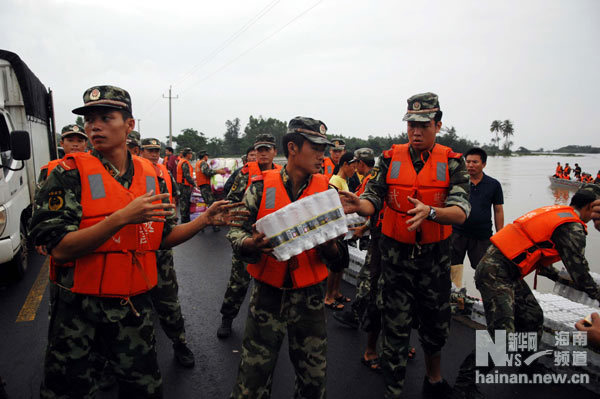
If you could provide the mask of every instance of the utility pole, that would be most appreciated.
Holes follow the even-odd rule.
[[[168,97],[162,96],[164,97],[162,98],[168,98],[169,102],[169,146],[173,147],[172,146],[172,111],[171,100],[173,99],[177,99],[179,98],[178,94],[176,97],[172,97],[171,91],[172,87],[171,85],[169,88],[169,93]]]
[[[137,119],[137,129],[140,134],[141,137],[141,119]]]

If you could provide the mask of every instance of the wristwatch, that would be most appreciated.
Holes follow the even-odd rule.
[[[435,208],[434,208],[430,206],[429,214],[428,215],[426,219],[431,221],[435,221],[437,214]]]

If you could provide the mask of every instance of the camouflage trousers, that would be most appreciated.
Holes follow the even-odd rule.
[[[192,187],[180,183],[179,188],[180,192],[179,201],[180,214],[181,218],[181,223],[186,223],[190,221],[190,205],[191,193]]]
[[[521,332],[536,332],[540,343],[543,331],[543,312],[527,283],[521,277],[518,268],[503,255],[495,246],[491,245],[477,266],[475,277],[476,288],[481,292],[488,331],[493,338],[496,330],[504,330],[508,333]],[[475,383],[475,353],[474,351],[462,362],[456,382],[459,386],[463,386]],[[493,367],[489,367],[484,370],[479,370],[485,373],[489,372]]]
[[[368,247],[364,265],[361,268],[357,277],[357,293],[355,299],[352,303],[351,307],[360,320],[361,328],[366,332],[378,332],[381,328],[381,314],[377,305],[378,282],[381,272],[381,251],[379,247],[379,238],[380,234],[372,230],[371,238]]]
[[[230,276],[220,312],[224,318],[233,319],[238,315],[240,308],[244,300],[252,278],[246,269],[246,264],[237,258],[235,254],[232,257],[232,264]]]
[[[185,334],[184,321],[178,297],[178,284],[173,259],[173,254],[172,250],[159,250],[157,253],[157,261],[158,273],[157,286],[150,291],[153,305],[158,315],[161,326],[168,338],[175,342],[186,342]]]
[[[209,184],[205,184],[198,187],[201,193],[203,199],[207,207],[210,207],[215,200],[215,198],[210,185]]]
[[[249,313],[247,319],[242,347],[241,359],[237,379],[231,397],[235,399],[244,398],[260,399],[270,397],[273,373],[283,339],[288,333],[289,355],[296,373],[294,399],[305,398],[317,399],[326,397],[326,358],[327,342],[326,319],[323,300],[324,293],[320,284],[295,290],[281,290],[255,280],[251,296]]]
[[[418,323],[419,339],[426,355],[438,355],[448,338],[451,315],[450,304],[450,255],[449,240],[420,247],[403,244],[383,235],[380,240],[380,248],[382,252],[382,268],[379,285],[378,305],[382,313],[382,365],[384,381],[386,385],[385,398],[396,398],[401,395],[404,383],[411,329],[414,323]]]
[[[48,340],[44,364],[44,374],[40,394],[40,398],[93,398],[97,390],[95,381],[100,371],[94,368],[99,364],[91,359],[91,354],[101,352],[107,356],[116,375],[119,386],[119,397],[127,397],[162,398],[162,380],[157,361],[151,302],[148,294],[142,294],[130,299],[140,316],[136,316],[128,304],[122,305],[120,299],[110,298],[101,298],[75,294],[59,289],[57,297],[53,299],[53,307],[49,325]]]

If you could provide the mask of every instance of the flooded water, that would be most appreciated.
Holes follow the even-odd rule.
[[[484,172],[490,176],[496,178],[502,185],[504,196],[504,203],[505,225],[529,211],[542,206],[556,204],[568,205],[576,189],[558,188],[550,185],[548,176],[554,173],[557,161],[564,165],[567,161],[572,168],[574,163],[578,163],[584,172],[590,173],[595,177],[597,172],[600,168],[600,153],[574,157],[567,157],[558,155],[546,156],[489,157]],[[600,273],[600,232],[594,229],[592,221],[588,225],[588,232],[586,250],[586,257],[593,272]],[[474,286],[473,277],[474,271],[470,268],[468,258],[465,261],[464,282],[470,294],[474,296],[479,296]],[[543,277],[538,277],[538,291],[547,292],[552,290],[554,283]],[[533,276],[529,275],[525,280],[533,287]],[[562,263],[557,263],[555,267],[562,268]]]

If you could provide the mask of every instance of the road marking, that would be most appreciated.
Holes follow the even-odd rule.
[[[22,322],[33,321],[35,318],[44,293],[49,280],[49,262],[50,258],[47,257],[26,299],[24,304],[17,317],[16,322]]]

